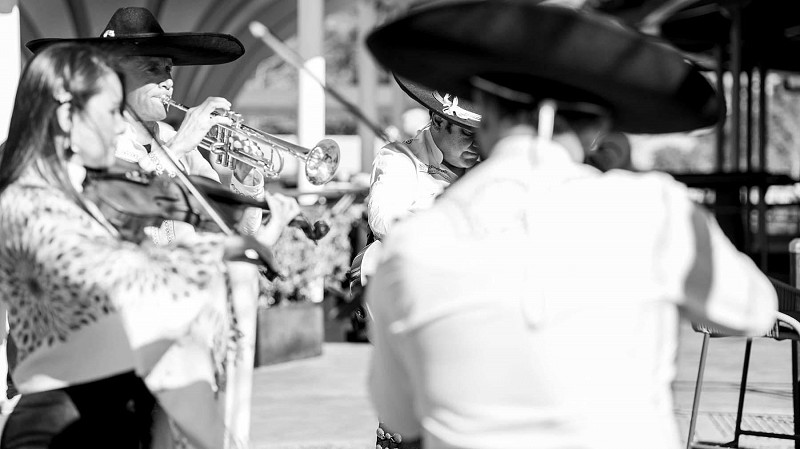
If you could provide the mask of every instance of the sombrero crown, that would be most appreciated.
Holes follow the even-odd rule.
[[[231,35],[216,33],[194,33],[190,32],[166,33],[149,10],[138,7],[127,7],[116,10],[100,37],[67,39],[51,38],[38,39],[27,42],[26,47],[35,53],[48,45],[59,42],[73,42],[106,46],[123,55],[164,57],[171,57],[173,65],[206,65],[227,63],[237,59],[244,54],[244,48],[240,41]]]
[[[537,100],[548,98],[568,102],[600,105],[611,113],[616,130],[635,133],[656,133],[686,131],[714,125],[724,110],[711,84],[675,50],[605,17],[531,0],[463,0],[435,3],[417,9],[376,29],[367,37],[367,46],[383,66],[394,73],[434,89],[441,89],[470,100],[476,80],[483,80]]]

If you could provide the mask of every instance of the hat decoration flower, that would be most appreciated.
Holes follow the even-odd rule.
[[[453,115],[462,119],[468,120],[479,121],[481,120],[481,115],[467,110],[459,106],[459,99],[455,95],[451,101],[450,99],[451,95],[447,93],[443,96],[434,90],[433,95],[436,100],[440,102],[443,106],[442,112],[447,115]]]

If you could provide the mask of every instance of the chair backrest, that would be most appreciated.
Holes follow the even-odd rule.
[[[800,287],[800,273],[798,273],[798,263],[800,260],[800,238],[794,238],[789,244],[790,266],[790,275],[789,282],[795,287]]]
[[[789,245],[790,263],[790,284],[771,277],[768,277],[776,290],[778,301],[778,311],[791,317],[797,318],[800,317],[800,278],[800,272],[798,272],[798,267],[800,260],[800,238],[791,240]],[[706,333],[713,337],[719,337],[732,336],[732,334],[720,329],[714,328],[701,323],[692,323],[692,328],[697,332]],[[788,334],[785,330],[782,332],[777,320],[775,326],[764,336],[772,338],[797,338],[796,333]]]

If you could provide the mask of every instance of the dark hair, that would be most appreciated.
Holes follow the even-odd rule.
[[[435,121],[435,117],[437,117],[442,121],[444,125],[442,129],[444,132],[449,133],[453,132],[453,127],[465,130],[469,132],[473,132],[476,130],[474,128],[455,122],[449,119],[443,115],[433,110],[429,110],[429,114],[431,125],[434,126],[436,125]]]
[[[453,123],[440,114],[439,114],[432,110],[429,110],[429,114],[431,126],[436,126],[435,117],[438,117],[444,124],[443,131],[449,133],[452,131]]]
[[[55,145],[55,137],[64,134],[58,122],[56,111],[63,102],[69,102],[74,113],[83,111],[87,103],[99,90],[98,82],[105,75],[115,72],[123,83],[122,75],[113,67],[107,54],[96,47],[72,43],[62,43],[52,45],[38,53],[27,65],[21,74],[11,118],[8,139],[0,150],[0,195],[32,164],[43,179],[79,200],[77,193],[70,183],[67,173],[66,162],[70,155]]]
[[[529,124],[535,128],[538,126],[538,110],[539,106],[538,102],[521,102],[513,101],[482,90],[482,95],[493,102],[499,117],[513,120],[519,123]],[[602,116],[596,114],[575,110],[558,108],[556,114],[554,125],[554,134],[560,134],[569,131],[578,131],[586,127],[594,126],[599,122],[603,120]]]

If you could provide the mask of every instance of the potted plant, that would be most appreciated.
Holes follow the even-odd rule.
[[[273,250],[275,259],[287,275],[285,279],[277,279],[271,283],[262,277],[262,292],[259,305],[256,346],[256,366],[265,365],[320,355],[324,338],[324,317],[322,305],[326,282],[335,285],[340,284],[349,266],[352,251],[349,236],[353,222],[360,219],[363,205],[351,206],[342,209],[333,206],[326,214],[326,205],[318,205],[304,209],[304,214],[312,221],[321,217],[329,224],[330,230],[326,236],[315,242],[309,239],[297,228],[287,226]]]

